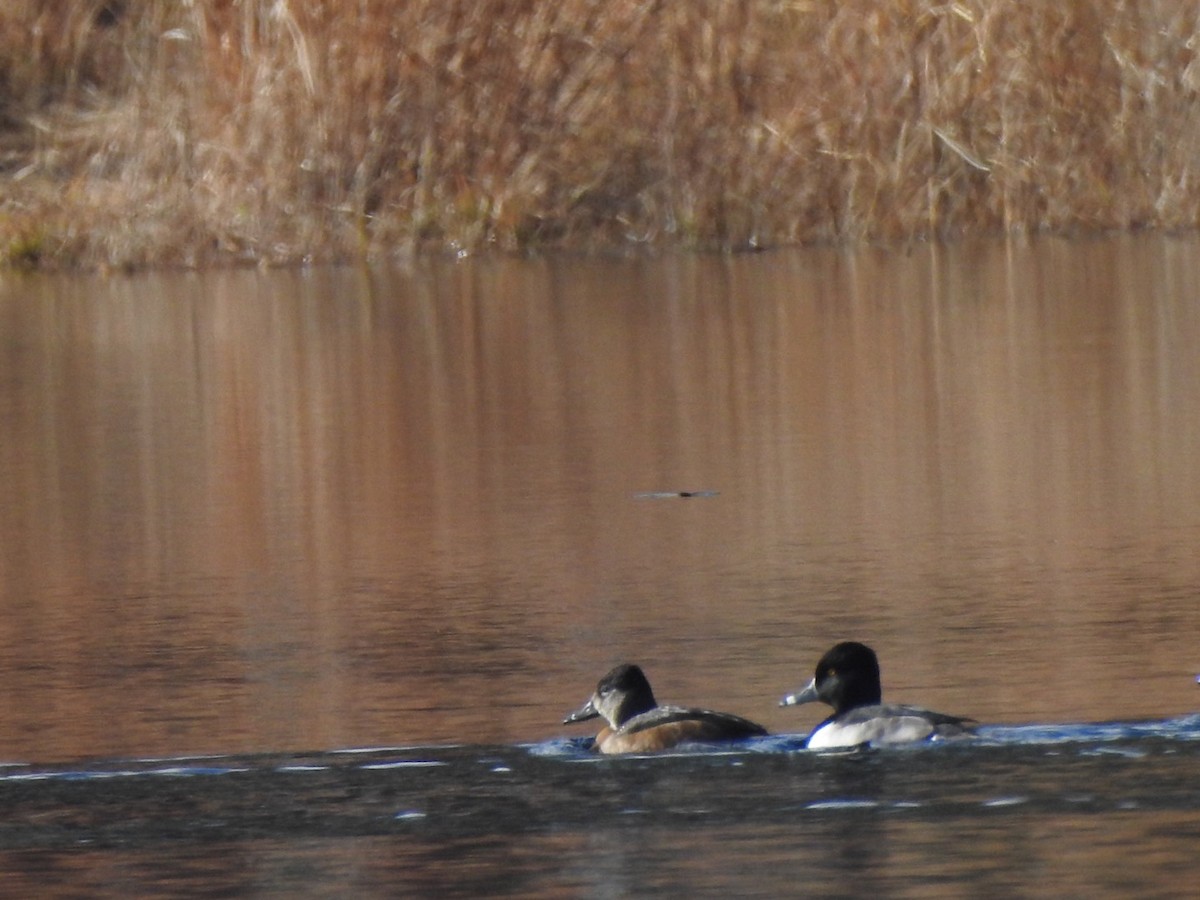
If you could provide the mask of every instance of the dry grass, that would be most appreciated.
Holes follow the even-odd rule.
[[[0,7],[0,258],[10,263],[124,265],[336,259],[435,248],[597,247],[634,241],[734,248],[841,239],[906,239],[984,231],[1195,227],[1200,219],[1200,6],[1171,0],[694,0],[682,4],[659,0],[196,0],[6,0]]]

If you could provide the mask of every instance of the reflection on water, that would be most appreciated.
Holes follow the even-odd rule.
[[[615,661],[640,661],[662,700],[727,708],[783,733],[804,734],[821,711],[777,709],[776,698],[806,681],[819,654],[838,639],[864,639],[880,652],[889,697],[999,723],[1166,719],[1196,710],[1200,609],[1200,240],[1192,237],[919,246],[906,252],[823,249],[732,257],[429,261],[403,269],[157,274],[111,279],[7,275],[0,282],[0,714],[0,760],[51,761],[160,755],[306,752],[339,747],[442,743],[509,745],[583,733],[557,724]],[[287,844],[273,864],[298,873],[334,851]],[[960,827],[986,840],[1013,837],[972,815],[966,825],[923,824],[931,843]],[[625,831],[568,834],[575,866],[584,843],[625,843]],[[746,857],[764,827],[760,827],[723,833]],[[1081,842],[1096,825],[1065,811],[1063,828]],[[424,864],[456,859],[454,846],[434,843]]]

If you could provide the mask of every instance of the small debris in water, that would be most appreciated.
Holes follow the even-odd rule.
[[[634,493],[634,497],[638,499],[662,499],[685,498],[705,498],[719,496],[719,491],[713,490],[685,490],[683,491],[651,491]]]

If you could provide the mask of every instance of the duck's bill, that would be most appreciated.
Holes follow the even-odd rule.
[[[808,685],[798,692],[785,695],[780,701],[780,706],[790,706],[799,705],[819,700],[816,687],[815,678]]]
[[[563,721],[563,725],[587,720],[598,717],[599,713],[595,707],[592,700],[589,699],[581,708],[567,715]]]

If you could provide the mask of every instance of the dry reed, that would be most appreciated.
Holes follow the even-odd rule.
[[[54,265],[203,264],[226,261],[332,260],[435,248],[597,247],[632,242],[737,248],[844,239],[908,239],[1003,231],[1195,227],[1200,219],[1200,5],[1164,0],[696,0],[681,4],[658,0],[207,0],[7,0],[0,8],[0,261]]]

